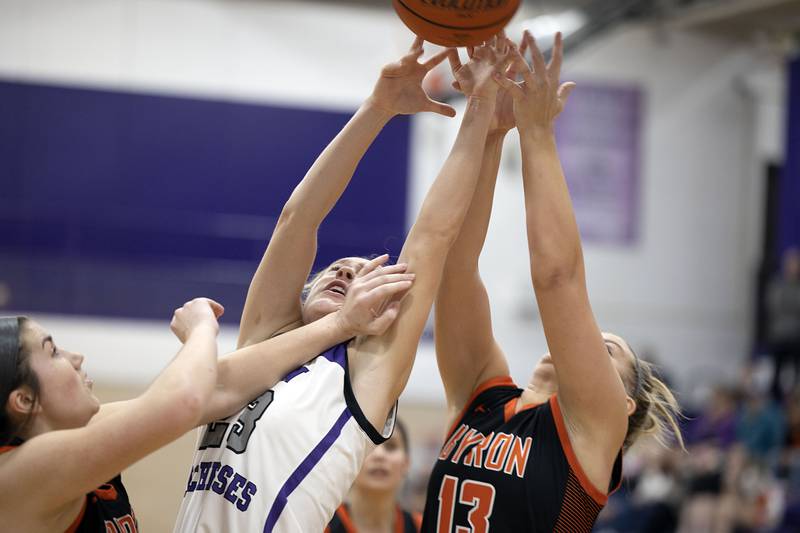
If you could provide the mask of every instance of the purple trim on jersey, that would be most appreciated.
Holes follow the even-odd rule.
[[[308,368],[304,366],[301,366],[290,372],[281,380],[288,383],[291,379],[303,373],[309,372]]]
[[[330,361],[338,364],[344,369],[346,365],[347,353],[347,343],[341,343],[327,350],[319,356],[324,357]]]
[[[346,368],[347,347],[347,343],[343,343],[334,346],[319,355],[318,357],[323,357],[334,363],[339,364],[342,368]],[[308,372],[310,370],[305,366],[301,366],[287,374],[282,381],[287,382],[300,374]]]
[[[344,426],[352,416],[349,409],[345,408],[340,416],[328,432],[310,453],[306,457],[289,477],[280,490],[269,511],[263,531],[265,533],[271,533],[288,501],[288,497],[299,485],[339,437]]]

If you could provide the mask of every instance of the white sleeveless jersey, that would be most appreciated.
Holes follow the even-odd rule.
[[[257,398],[236,415],[209,425],[202,430],[174,533],[322,532],[349,490],[367,454],[390,436],[394,426],[396,405],[380,434],[368,421],[355,400],[348,373],[346,344],[339,344],[288,375],[272,389]]]

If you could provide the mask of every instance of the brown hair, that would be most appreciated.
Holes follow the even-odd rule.
[[[2,317],[0,321],[0,397],[3,401],[3,405],[0,411],[0,445],[6,445],[18,437],[31,422],[32,414],[28,415],[22,422],[15,422],[7,411],[6,406],[10,394],[19,387],[26,386],[32,390],[34,404],[39,401],[40,387],[38,379],[30,366],[30,351],[25,349],[22,337],[28,321],[27,317]]]
[[[669,447],[671,438],[676,439],[681,448],[685,450],[684,443],[678,420],[683,416],[679,405],[674,395],[667,385],[655,373],[653,365],[639,358],[631,348],[634,360],[628,378],[624,380],[627,392],[636,404],[636,410],[629,416],[627,434],[622,448],[628,450],[641,436],[652,435],[662,446]]]
[[[396,418],[395,423],[394,433],[399,433],[400,439],[403,445],[404,451],[406,456],[410,458],[410,441],[406,425],[398,418]]]

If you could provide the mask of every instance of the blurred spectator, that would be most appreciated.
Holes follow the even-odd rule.
[[[781,275],[770,281],[766,290],[767,338],[768,346],[774,358],[774,372],[772,386],[772,392],[775,399],[780,401],[784,397],[783,378],[783,371],[787,366],[791,367],[791,388],[798,383],[798,376],[800,376],[800,250],[791,247],[783,255]]]
[[[623,465],[623,483],[620,490],[610,496],[606,506],[598,517],[594,531],[602,533],[670,533],[675,531],[681,495],[681,490],[677,474],[677,460],[685,454],[681,451],[667,450],[653,441],[645,441],[631,449],[626,455]]]
[[[735,519],[733,511],[736,491],[731,480],[735,466],[729,459],[729,453],[737,439],[737,428],[743,415],[738,406],[738,400],[741,395],[736,388],[718,385],[714,387],[707,405],[695,418],[689,421],[686,431],[688,454],[681,458],[681,473],[684,481],[685,495],[680,518],[680,531],[729,531]],[[750,375],[745,371],[745,379]]]
[[[772,402],[767,396],[754,391],[749,391],[746,395],[742,412],[737,420],[736,429],[736,439],[744,448],[750,458],[757,461],[767,462],[774,457],[784,442],[785,428],[784,416],[779,406]]]
[[[732,387],[717,385],[712,390],[710,398],[706,407],[695,419],[691,420],[687,426],[684,434],[687,445],[692,446],[707,444],[718,446],[721,450],[727,450],[736,440],[737,410],[738,392]]]
[[[410,467],[410,439],[405,425],[398,418],[394,432],[388,440],[374,448],[366,458],[360,471],[351,488],[347,502],[339,506],[324,533],[355,533],[359,531],[417,533],[421,525],[421,514],[403,509],[398,502],[399,493],[404,483]]]
[[[800,531],[800,386],[797,386],[787,398],[785,409],[787,424],[785,444],[786,446],[782,455],[779,470],[779,477],[783,480],[786,496],[785,509],[780,526],[775,533],[786,533]]]

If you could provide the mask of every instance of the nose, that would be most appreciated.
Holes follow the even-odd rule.
[[[336,273],[337,279],[345,279],[351,281],[354,279],[355,273],[351,267],[347,266],[341,266]]]
[[[71,351],[70,356],[70,360],[73,366],[78,370],[81,368],[83,362],[85,357],[81,354],[77,353],[72,353]]]
[[[374,448],[372,455],[379,458],[383,458],[386,454],[386,449],[384,445],[379,445]]]

